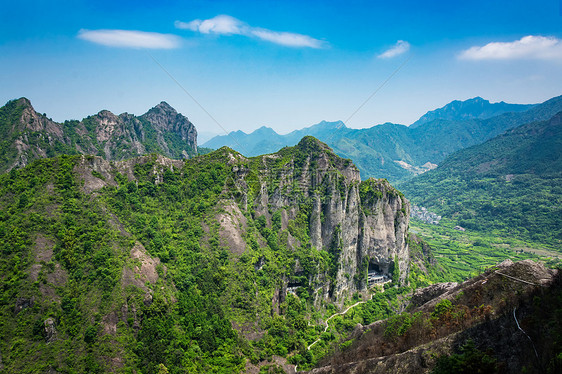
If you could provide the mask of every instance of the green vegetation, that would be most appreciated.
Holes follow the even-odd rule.
[[[254,205],[265,170],[273,170],[267,178],[267,185],[280,186],[282,165],[294,164],[293,177],[298,179],[308,162],[305,155],[320,155],[324,147],[313,139],[305,139],[301,148],[283,149],[280,158],[259,158],[246,160],[227,148],[186,161],[181,167],[162,166],[155,155],[138,159],[130,172],[114,165],[110,173],[93,171],[87,167],[95,160],[78,156],[61,156],[54,159],[37,160],[27,167],[0,176],[0,223],[2,287],[0,314],[3,322],[0,326],[2,361],[8,371],[32,372],[49,368],[64,372],[106,372],[116,359],[121,371],[156,372],[241,372],[248,361],[254,364],[278,354],[305,368],[317,360],[307,348],[321,333],[323,321],[336,310],[329,302],[318,311],[312,304],[323,281],[322,273],[333,283],[333,269],[338,263],[339,234],[335,234],[333,251],[318,251],[310,245],[308,229],[312,202],[299,188],[286,190],[287,195],[296,200],[297,215],[284,226],[282,209],[257,214]],[[374,320],[387,313],[385,300],[374,298],[361,311],[361,321]],[[243,248],[234,249],[219,223],[231,218],[242,232]],[[235,168],[227,162],[233,158],[249,173],[247,192],[239,189]],[[92,195],[84,193],[84,180],[93,177],[107,185]],[[279,295],[286,281],[297,286],[295,294],[289,293],[284,301]],[[348,165],[350,161],[327,155],[331,165]],[[51,317],[57,333],[46,333],[44,322]],[[343,178],[336,168],[322,172],[334,174],[329,178]],[[299,242],[290,250],[289,232]],[[338,331],[350,330],[336,321]],[[352,186],[340,184],[341,193]],[[317,186],[319,194],[328,187]],[[38,358],[28,364],[28,357]],[[317,161],[311,157],[309,166]]]
[[[561,156],[562,144],[562,128],[559,124],[560,114],[548,121],[531,123],[514,129],[483,144],[460,151],[449,157],[438,168],[399,186],[411,200],[436,212],[455,224],[472,231],[477,231],[483,234],[514,238],[540,245],[548,245],[554,249],[559,248],[562,241],[562,222],[559,218],[562,214],[562,160]]]
[[[484,308],[465,309],[447,299],[440,302],[430,314],[402,312],[414,289],[440,281],[462,281],[505,259],[517,260],[552,255],[547,261],[551,266],[560,262],[551,251],[561,241],[560,214],[562,177],[556,156],[561,144],[556,136],[536,144],[542,127],[532,124],[486,144],[484,150],[475,147],[464,151],[462,173],[456,171],[460,155],[449,158],[437,172],[427,174],[408,185],[408,190],[417,201],[446,215],[439,227],[414,222],[411,229],[424,239],[409,237],[412,260],[406,287],[385,285],[343,301],[346,307],[358,303],[344,315],[336,315],[336,306],[319,296],[326,288],[331,296],[341,264],[342,227],[336,226],[330,247],[321,252],[311,246],[309,227],[312,218],[314,196],[346,195],[358,182],[348,183],[340,171],[352,165],[312,137],[306,137],[295,147],[282,149],[275,155],[247,159],[226,147],[214,152],[200,147],[201,156],[164,166],[155,154],[136,160],[133,167],[108,163],[110,172],[89,170],[94,157],[67,156],[36,160],[27,167],[0,175],[0,362],[7,372],[106,372],[112,369],[123,373],[242,372],[246,366],[281,356],[307,370],[329,355],[353,347],[354,340],[348,338],[359,322],[363,326],[385,318],[383,336],[390,345],[437,333],[441,326],[461,327],[467,318],[480,319],[490,311]],[[0,129],[13,135],[0,143],[2,160],[13,160],[17,155],[13,140],[24,135],[50,155],[77,154],[76,145],[105,156],[105,147],[95,139],[96,118],[62,123],[68,141],[48,141],[42,131],[12,131],[27,105],[19,99],[0,109]],[[384,194],[401,201],[405,215],[404,195],[389,186],[387,181],[370,179],[358,184],[363,212],[370,215]],[[437,370],[495,364],[486,354],[468,345],[459,353],[440,359]],[[124,117],[138,138],[144,128],[144,146],[147,152],[165,153],[156,130],[146,118]],[[164,135],[170,156],[182,159],[185,144],[178,133]],[[288,205],[278,208],[258,204],[262,190],[282,194]],[[303,191],[296,180],[317,171],[322,164],[323,181]],[[121,138],[113,148],[117,160],[133,156],[132,149]],[[85,179],[92,178],[106,186],[90,194],[84,192]],[[396,256],[391,266],[394,284],[401,277]],[[279,372],[278,364],[263,365],[260,372]],[[522,150],[533,158],[519,158],[515,170],[508,160],[518,158]],[[532,253],[527,249],[540,241],[547,244]],[[452,229],[457,223],[469,229],[465,233]],[[79,137],[78,126],[84,126],[89,135]],[[491,163],[499,153],[505,155],[501,163]],[[523,146],[519,147],[512,137],[524,138]],[[366,273],[368,260],[359,265]],[[355,284],[366,282],[358,276]],[[325,332],[324,323],[332,315]],[[559,336],[552,339],[559,346]]]
[[[432,225],[413,220],[410,224],[411,230],[421,237],[431,248],[432,255],[439,265],[430,269],[430,275],[428,281],[435,282],[455,281],[460,282],[480,273],[489,267],[508,259],[515,261],[527,259],[540,259],[553,266],[560,261],[560,255],[544,246],[528,243],[512,238],[504,238],[480,232],[467,231],[463,232],[453,229],[454,224],[445,220],[439,225]]]
[[[436,365],[431,374],[467,373],[465,374],[480,373],[498,373],[499,369],[497,365],[497,360],[488,354],[475,348],[473,341],[470,340],[460,348],[461,353],[448,356],[441,356],[438,360]]]
[[[134,362],[133,350],[124,351],[133,334],[120,334],[120,341],[109,335],[100,336],[99,332],[104,316],[111,311],[112,304],[140,298],[138,313],[143,313],[142,296],[135,291],[121,292],[119,282],[121,269],[127,261],[125,249],[130,248],[130,239],[121,236],[108,224],[100,205],[82,195],[72,173],[76,158],[62,157],[56,160],[40,160],[25,169],[0,175],[0,202],[2,214],[0,218],[0,240],[2,284],[2,293],[0,297],[1,335],[0,349],[7,372],[25,372],[44,371],[50,368],[72,372],[103,372],[103,355],[121,356],[124,363]],[[48,344],[43,321],[51,317],[55,322],[58,337]],[[120,325],[117,330],[124,331],[125,327]]]

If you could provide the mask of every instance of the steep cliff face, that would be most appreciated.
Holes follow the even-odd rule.
[[[197,154],[197,132],[194,125],[185,117],[163,102],[139,117],[126,113],[116,115],[105,109],[80,121],[66,121],[62,124],[53,121],[35,111],[27,98],[10,101],[0,109],[0,128],[5,137],[0,147],[0,152],[3,156],[0,172],[22,167],[37,158],[52,157],[59,154],[89,154],[101,156],[108,160],[121,160],[150,153],[158,153],[171,158],[179,159],[192,157]]]
[[[250,190],[241,197],[247,209],[253,209],[256,215],[265,215],[270,222],[273,212],[280,211],[287,222],[299,222],[306,225],[307,237],[299,237],[298,230],[289,231],[288,241],[292,247],[308,239],[308,244],[317,250],[329,253],[331,263],[327,269],[309,276],[318,300],[331,299],[339,302],[356,291],[368,288],[367,272],[395,279],[402,284],[406,281],[409,267],[409,253],[406,238],[409,219],[409,202],[385,180],[369,180],[361,182],[358,169],[349,161],[336,156],[328,146],[312,137],[304,137],[297,146],[285,148],[274,154],[256,157],[251,165],[255,172],[243,167],[237,167],[238,173],[237,188],[241,191]],[[297,268],[294,275],[300,275]],[[305,221],[298,219],[305,216]]]

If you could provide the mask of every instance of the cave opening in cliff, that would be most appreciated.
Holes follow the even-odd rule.
[[[368,282],[368,286],[371,287],[377,284],[382,284],[387,282],[389,278],[387,274],[385,274],[385,269],[378,263],[372,260],[369,261],[367,278]]]
[[[368,272],[369,273],[375,273],[382,274],[382,269],[378,263],[371,261],[369,261]]]

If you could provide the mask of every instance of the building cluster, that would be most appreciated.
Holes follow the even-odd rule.
[[[442,217],[437,215],[434,213],[428,210],[424,207],[416,206],[418,205],[413,205],[411,209],[411,213],[409,217],[417,219],[429,224],[433,224],[438,225]]]

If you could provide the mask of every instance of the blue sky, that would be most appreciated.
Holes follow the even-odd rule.
[[[481,96],[492,101],[535,103],[562,94],[562,19],[559,1],[379,1],[108,1],[32,1],[4,3],[0,15],[0,99],[1,103],[23,96],[28,97],[36,109],[58,121],[82,118],[103,109],[141,114],[163,100],[191,119],[200,132],[222,133],[222,129],[161,69],[162,65],[226,131],[241,129],[248,132],[264,125],[283,133],[327,120],[346,120],[349,127],[367,127],[386,122],[410,124],[426,112],[454,100]],[[360,105],[394,73],[393,77],[355,114]]]

